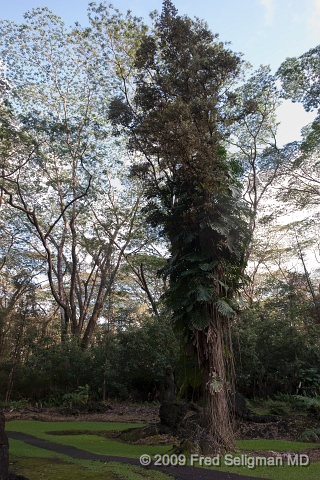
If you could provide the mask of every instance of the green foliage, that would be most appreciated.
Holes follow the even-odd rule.
[[[89,399],[89,386],[88,384],[84,386],[79,386],[75,392],[73,392],[63,395],[62,400],[65,404],[67,404],[71,407],[87,404]]]
[[[320,352],[318,346],[318,326],[312,326],[313,320],[310,314],[310,299],[301,288],[301,278],[293,276],[288,283],[273,279],[271,284],[266,282],[264,286],[266,295],[264,300],[253,304],[252,309],[244,311],[238,321],[234,323],[232,331],[238,389],[249,397],[258,396],[265,397],[270,394],[283,393],[294,394],[299,392],[311,396],[319,395]]]
[[[259,203],[278,176],[284,181],[277,198],[300,209],[319,205],[319,117],[303,131],[303,141],[287,145],[280,151],[274,144],[279,93],[269,67],[261,67],[239,87],[245,62],[208,30],[204,22],[179,15],[171,1],[165,0],[161,14],[154,14],[152,30],[130,14],[123,15],[106,4],[89,4],[89,28],[77,25],[67,31],[61,19],[44,7],[28,12],[22,25],[0,20],[0,52],[7,69],[7,79],[0,75],[0,133],[1,207],[0,232],[0,391],[3,398],[12,386],[12,407],[23,406],[25,398],[48,405],[79,404],[106,396],[142,400],[159,399],[167,365],[177,366],[176,375],[180,396],[199,390],[202,382],[217,394],[220,388],[220,375],[203,382],[202,375],[216,367],[212,340],[232,324],[238,389],[250,397],[274,395],[264,403],[271,413],[284,414],[292,409],[320,417],[319,296],[306,275],[288,273],[265,276],[251,297],[252,308],[238,314],[237,296],[249,279],[243,274],[249,254],[260,265],[280,251],[269,246],[271,234],[264,234],[277,213],[268,213],[258,220],[266,239],[249,249],[250,236],[255,230]],[[287,58],[278,71],[284,97],[302,102],[306,110],[319,109],[319,46],[296,58]],[[318,245],[318,216],[277,229],[291,245],[292,229],[307,233],[301,241],[302,249]],[[131,179],[124,177],[125,134],[132,154]],[[222,347],[219,369],[231,358],[231,349]],[[34,282],[48,272],[49,283],[38,289]],[[284,246],[280,255],[296,254],[296,247]],[[166,317],[162,315],[160,297],[165,289]],[[92,337],[95,341],[86,353],[78,345],[84,331],[82,346],[87,348]],[[161,253],[169,243],[169,258],[166,262]],[[177,337],[172,333],[170,314],[174,321]],[[156,318],[148,317],[148,301]],[[238,151],[227,152],[227,145],[237,146]],[[65,337],[62,343],[59,330],[62,322]],[[66,332],[70,327],[75,340],[70,340]],[[113,185],[115,177],[121,185],[119,189]],[[153,242],[162,244],[157,252]]]
[[[299,441],[306,442],[310,441],[317,442],[320,440],[320,429],[313,428],[315,429],[307,429],[300,435],[299,440]]]
[[[306,414],[311,417],[320,418],[320,398],[314,398],[301,395],[295,395],[278,393],[272,397],[274,398],[254,398],[250,400],[247,400],[247,407],[260,414],[269,414],[269,413],[280,416],[300,414]]]
[[[178,355],[178,343],[172,331],[172,327],[166,318],[145,320],[140,326],[129,326],[128,328],[118,331],[115,344],[109,357],[109,366],[107,374],[108,385],[108,389],[111,395],[119,395],[123,398],[127,397],[131,394],[135,400],[150,400],[158,396],[162,390],[167,365],[175,365]]]
[[[317,46],[299,57],[287,58],[281,65],[277,72],[278,77],[280,78],[282,82],[283,94],[284,98],[290,98],[294,101],[302,102],[307,112],[315,108],[318,108],[320,99],[319,94],[319,79],[316,74],[319,70],[320,64],[319,56],[320,46]]]
[[[13,400],[8,402],[2,401],[0,403],[0,408],[7,409],[11,409],[11,408],[15,409],[18,408],[22,408],[29,404],[30,399],[23,399],[19,400]]]
[[[105,381],[107,397],[126,399],[130,396],[136,400],[151,400],[160,397],[162,390],[167,365],[175,365],[179,354],[179,348],[170,323],[165,317],[149,318],[145,316],[140,318],[141,324],[132,324],[124,328],[119,328],[117,332],[104,333],[103,328],[97,335],[97,343],[88,350],[83,351],[74,339],[67,340],[62,343],[55,343],[51,340],[50,344],[33,344],[28,360],[17,365],[13,387],[12,396],[13,401],[29,396],[31,402],[39,401],[46,406],[57,406],[68,403],[74,405],[88,402],[89,396],[98,401],[102,399],[102,388]],[[5,394],[11,366],[10,362],[2,362],[0,366],[0,381],[1,391]]]
[[[310,416],[314,417],[318,419],[320,418],[320,399],[318,398],[312,398],[304,396],[298,395],[293,395],[291,401],[295,410],[305,412]]]
[[[289,414],[290,410],[290,405],[289,405],[284,401],[275,400],[271,399],[266,400],[266,405],[267,407],[269,412],[274,415],[284,416]]]

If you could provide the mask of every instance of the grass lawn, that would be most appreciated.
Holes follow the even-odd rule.
[[[233,466],[232,467],[228,466],[215,467],[214,469],[221,471],[249,476],[274,480],[320,480],[320,463],[314,463],[306,467],[300,466],[290,466],[286,465],[280,466],[258,466],[251,469],[247,467]]]
[[[144,470],[128,465],[83,461],[76,460],[69,457],[37,448],[15,440],[10,440],[10,460],[14,463],[12,469],[25,475],[32,480],[38,480],[45,478],[49,480],[70,479],[99,479],[112,480],[123,479],[136,480],[141,479],[150,480],[169,478],[157,471]],[[101,454],[137,458],[144,453],[154,456],[156,454],[165,454],[171,450],[171,446],[159,446],[131,445],[109,439],[94,432],[98,432],[142,427],[142,424],[99,422],[45,422],[24,420],[26,421],[11,421],[6,424],[6,431],[17,431],[25,433],[60,444],[73,446],[91,452]],[[226,466],[222,458],[219,467],[213,467],[222,471],[267,479],[280,480],[320,480],[320,463],[313,463],[308,466],[288,466],[284,460],[282,466],[257,466],[253,468],[246,466]],[[242,440],[236,442],[241,454],[251,450],[266,452],[260,456],[272,456],[268,451],[301,453],[311,448],[320,447],[320,443],[293,442],[281,440]],[[62,433],[70,431],[67,436]]]
[[[73,459],[67,456],[32,446],[16,440],[10,439],[10,471],[22,474],[31,480],[80,480],[84,479],[89,480],[125,480],[169,480],[173,478],[156,471],[147,470],[134,466],[111,462],[105,463],[101,462],[85,461]]]
[[[257,440],[240,440],[236,442],[238,447],[241,451],[250,450],[265,451],[288,452],[292,452],[296,453],[300,452],[303,453],[303,450],[307,450],[313,448],[320,448],[320,443],[297,442],[284,440],[278,440],[261,439]]]
[[[223,458],[221,460],[220,467],[213,468],[222,471],[273,480],[320,480],[320,462],[315,462],[308,466],[287,465],[285,459],[282,466],[256,466],[252,469],[247,466],[225,466]],[[247,451],[265,451],[265,454],[261,453],[261,456],[271,456],[270,451],[277,452],[284,452],[301,453],[312,448],[320,447],[320,443],[293,442],[284,440],[266,440],[261,439],[257,440],[241,440],[236,442],[241,454],[235,454],[234,457],[239,456]]]
[[[95,435],[94,431],[108,431],[115,430],[119,431],[131,428],[138,428],[145,425],[140,424],[101,422],[47,422],[24,420],[19,421],[10,421],[6,423],[6,431],[17,431],[36,436],[36,437],[64,445],[72,446],[94,453],[105,455],[119,456],[133,458],[138,458],[143,454],[147,454],[151,455],[168,453],[172,447],[170,446],[159,446],[131,445],[109,439],[100,435]],[[78,435],[57,435],[57,431],[85,431],[90,433]],[[50,434],[51,430],[55,432],[55,435]]]

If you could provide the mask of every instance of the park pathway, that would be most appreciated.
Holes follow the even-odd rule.
[[[63,454],[75,459],[96,461],[109,462],[116,462],[129,464],[142,467],[138,459],[114,456],[106,456],[89,452],[70,446],[62,445],[35,437],[31,435],[18,432],[6,431],[8,438],[22,441],[30,445],[47,450]],[[196,467],[186,466],[177,466],[159,467],[150,465],[152,466],[142,468],[155,469],[173,477],[178,480],[267,480],[249,476],[245,476],[231,473],[205,469]]]

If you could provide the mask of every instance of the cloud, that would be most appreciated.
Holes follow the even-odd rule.
[[[319,34],[320,30],[320,0],[313,0],[313,3],[314,9],[308,23],[315,34]]]
[[[264,15],[264,19],[266,24],[269,25],[272,23],[275,9],[274,0],[260,0],[260,4],[261,3],[265,10]],[[320,3],[319,0],[318,3]],[[314,0],[316,1],[318,0]]]

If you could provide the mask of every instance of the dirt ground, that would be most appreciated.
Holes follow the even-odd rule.
[[[158,411],[159,413],[159,405],[135,405],[124,403],[109,403],[104,412],[96,413],[90,413],[82,412],[76,408],[69,411],[63,408],[40,408],[32,406],[27,406],[23,408],[8,410],[4,412],[6,420],[25,420],[54,421],[88,421],[107,422],[140,423],[157,423],[159,420]]]
[[[155,424],[159,422],[159,404],[139,404],[141,405],[126,403],[108,403],[101,412],[85,412],[80,409],[75,408],[71,409],[61,408],[40,408],[29,405],[23,408],[7,410],[4,412],[6,420],[23,420],[56,421],[86,421],[109,422],[138,423]],[[236,439],[279,439],[297,441],[302,433],[307,429],[320,429],[320,421],[303,415],[291,415],[279,418],[278,422],[262,423],[257,423],[246,421],[236,421]]]

